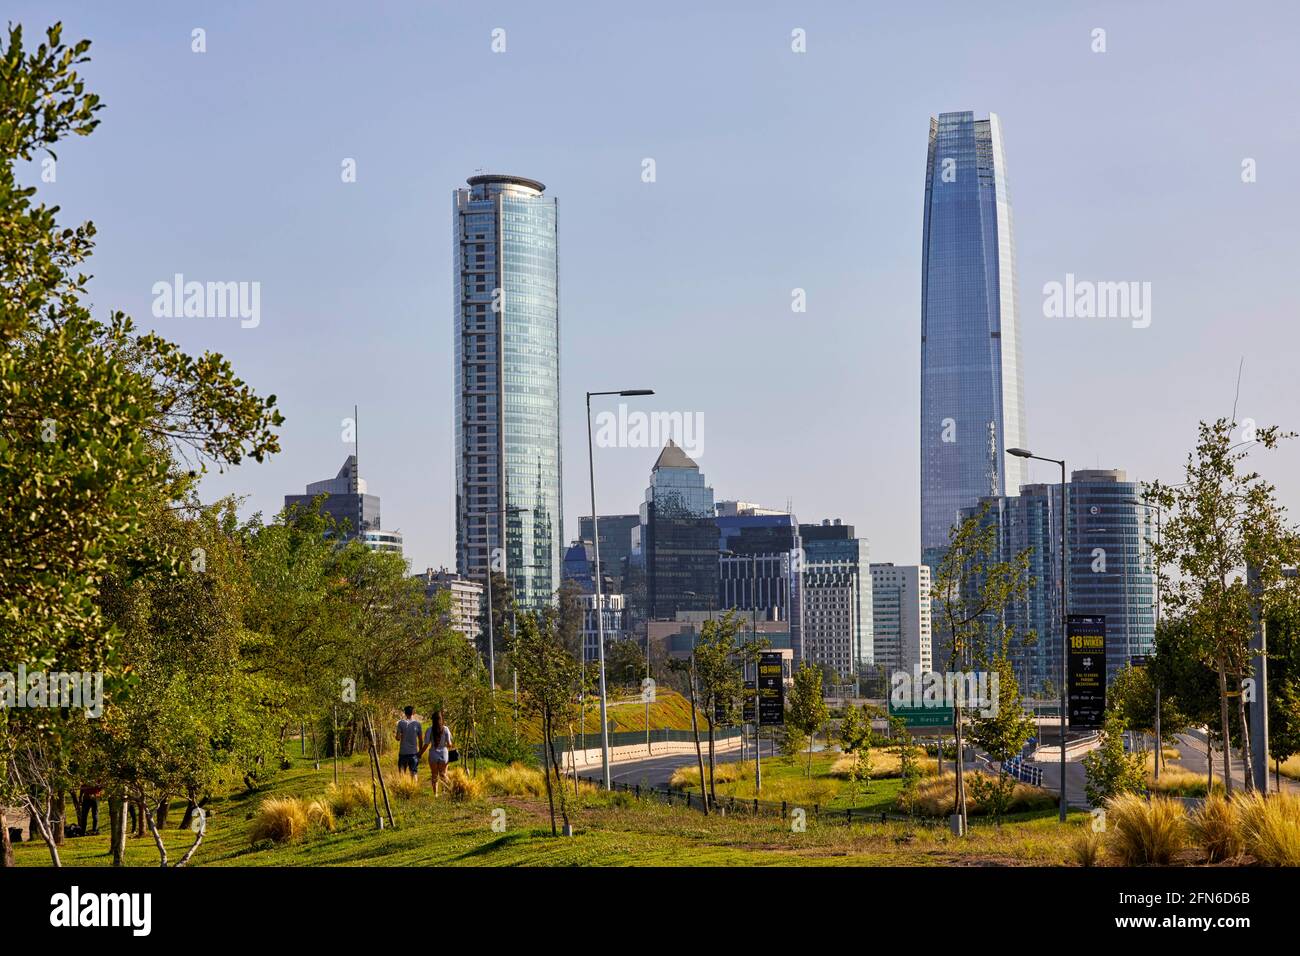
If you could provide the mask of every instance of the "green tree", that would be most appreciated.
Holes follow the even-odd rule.
[[[932,592],[937,603],[936,644],[947,651],[947,671],[957,673],[990,660],[990,655],[1005,654],[1013,634],[1006,622],[1009,607],[1026,599],[1030,581],[1027,549],[1008,561],[998,561],[998,524],[989,520],[990,510],[986,504],[979,513],[970,516],[951,530],[949,544],[937,567]],[[953,701],[956,754],[955,805],[964,833],[967,821],[963,735],[965,721],[961,699]],[[1032,635],[1021,635],[1027,641]]]
[[[1277,503],[1274,487],[1255,472],[1241,467],[1249,452],[1232,441],[1237,424],[1223,418],[1212,423],[1200,422],[1196,448],[1187,456],[1184,484],[1173,486],[1157,482],[1145,487],[1146,497],[1158,503],[1170,514],[1154,553],[1174,615],[1190,622],[1196,656],[1216,670],[1223,769],[1227,792],[1232,793],[1230,704],[1235,698],[1247,790],[1254,786],[1249,755],[1251,747],[1243,683],[1251,674],[1252,595],[1245,574],[1249,566],[1257,573],[1259,598],[1267,608],[1283,588],[1282,570],[1300,557],[1300,540],[1286,521],[1285,509]],[[1252,445],[1271,450],[1289,435],[1272,426],[1254,429]],[[1166,575],[1164,568],[1172,567],[1176,574]]]
[[[558,834],[556,823],[556,796],[566,830],[570,827],[569,806],[561,765],[554,748],[554,739],[559,729],[572,721],[575,704],[575,690],[579,681],[579,664],[563,646],[554,612],[549,610],[540,614],[529,612],[520,616],[514,661],[519,681],[522,707],[526,713],[541,718],[545,777],[553,837]]]
[[[1126,792],[1141,792],[1145,787],[1145,777],[1144,762],[1140,756],[1126,753],[1124,749],[1123,736],[1127,728],[1123,719],[1116,711],[1107,710],[1100,735],[1100,746],[1083,757],[1082,761],[1087,777],[1085,793],[1092,806],[1102,806],[1107,799]]]
[[[856,804],[860,784],[865,783],[868,790],[870,789],[871,755],[871,740],[872,736],[871,719],[865,712],[852,704],[848,704],[839,723],[837,734],[842,751],[852,758],[849,772],[851,796],[852,803]]]
[[[156,334],[141,335],[122,312],[97,321],[86,306],[87,260],[93,247],[95,226],[60,227],[57,208],[33,202],[37,189],[19,185],[15,170],[70,136],[91,134],[102,106],[77,71],[88,60],[89,40],[65,45],[57,23],[34,50],[24,50],[22,26],[11,26],[0,62],[0,393],[0,541],[0,626],[8,658],[33,670],[103,673],[108,683],[126,675],[129,662],[115,651],[116,632],[98,600],[101,584],[116,566],[175,567],[149,550],[145,526],[157,495],[179,503],[208,464],[234,465],[247,456],[259,461],[279,448],[273,429],[282,423],[273,398],[260,399],[237,378],[226,360],[213,352],[194,359]],[[37,818],[56,864],[65,785],[78,726],[53,713],[8,713],[0,727],[0,754],[5,768],[0,803],[21,803]]]
[[[796,672],[788,696],[785,720],[795,730],[809,737],[806,774],[811,777],[811,755],[816,733],[829,720],[829,710],[822,695],[822,672],[820,668],[803,661]]]
[[[739,718],[737,711],[743,689],[743,678],[738,662],[739,649],[736,640],[742,626],[732,611],[720,618],[707,621],[702,625],[700,637],[693,651],[695,671],[700,693],[700,702],[707,729],[708,751],[708,789],[710,802],[716,803],[716,791],[714,781],[716,750],[715,734],[717,726],[736,724]]]

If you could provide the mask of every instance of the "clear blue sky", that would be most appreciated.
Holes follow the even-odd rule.
[[[69,221],[92,218],[100,229],[92,289],[96,309],[120,308],[193,350],[220,350],[256,389],[277,394],[286,419],[280,456],[206,480],[205,495],[246,494],[249,510],[278,511],[284,494],[334,474],[350,448],[340,441],[340,420],[361,405],[363,472],[417,569],[453,560],[450,191],[478,169],[537,177],[560,200],[563,438],[566,539],[587,507],[584,389],[655,387],[651,408],[704,413],[706,451],[699,461],[719,497],[792,504],[804,522],[839,515],[871,539],[873,560],[918,560],[919,265],[928,117],[943,111],[997,112],[1003,119],[1016,230],[1029,446],[1079,467],[1123,467],[1139,479],[1176,478],[1200,418],[1230,414],[1239,359],[1245,358],[1239,415],[1300,430],[1296,270],[1300,257],[1295,4],[1019,3],[344,3],[19,2],[5,12],[30,33],[61,17],[68,37],[94,40],[87,81],[107,102],[98,132],[61,149],[57,182],[40,188]],[[192,279],[260,281],[262,323],[151,318],[152,284],[179,272]],[[1152,282],[1152,324],[1043,318],[1042,285],[1065,277]],[[633,511],[642,497],[654,450],[597,449],[601,512]],[[1293,510],[1300,502],[1300,446],[1259,458]],[[790,31],[807,30],[807,54],[790,52]],[[1258,161],[1258,183],[1240,182],[1244,157]],[[206,29],[207,53],[190,53],[192,28]],[[793,287],[807,289],[808,312],[791,313]],[[341,183],[340,163],[356,158],[358,182]],[[656,159],[658,182],[641,182],[642,158]],[[1107,53],[1090,51],[1093,28],[1107,30]],[[506,30],[507,52],[491,52],[491,30]],[[1034,465],[1034,480],[1051,480],[1050,466]]]

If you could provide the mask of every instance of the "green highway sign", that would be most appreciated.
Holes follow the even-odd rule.
[[[951,727],[954,720],[954,710],[950,707],[895,706],[891,699],[888,712],[890,716],[902,718],[907,727]]]

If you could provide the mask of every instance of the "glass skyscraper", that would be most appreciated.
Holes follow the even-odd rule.
[[[453,194],[453,261],[457,547],[457,572],[482,581],[489,563],[508,578],[521,607],[538,608],[552,603],[561,579],[562,556],[557,205],[536,180],[506,175],[476,175]]]
[[[1011,208],[1008,200],[1002,133],[997,115],[978,121],[971,112],[955,112],[931,118],[926,176],[922,266],[921,379],[921,545],[924,562],[934,567],[962,510],[985,496],[1014,495],[1026,478],[1025,461],[1004,454],[1008,447],[1026,446]]]

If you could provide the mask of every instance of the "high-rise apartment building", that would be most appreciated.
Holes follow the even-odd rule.
[[[931,583],[930,568],[926,565],[901,566],[890,563],[871,563],[874,645],[874,664],[888,675],[900,670],[910,672],[919,664],[923,673],[930,671],[936,663],[933,658],[931,615]]]
[[[458,573],[483,581],[489,566],[506,576],[522,608],[538,608],[552,603],[561,579],[563,540],[561,493],[557,204],[536,180],[506,175],[476,175],[453,194],[453,253],[456,511],[456,557]]]

